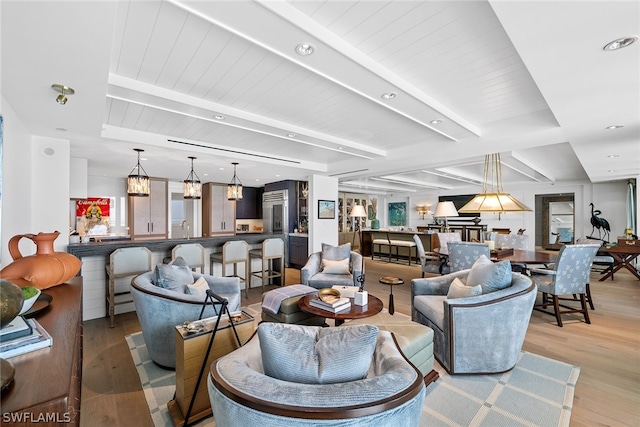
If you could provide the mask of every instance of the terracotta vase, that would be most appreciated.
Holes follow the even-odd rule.
[[[0,271],[1,277],[21,286],[33,286],[39,289],[45,289],[66,282],[77,274],[81,266],[81,261],[73,255],[63,252],[54,252],[53,242],[60,234],[58,230],[51,233],[45,233],[17,235],[12,237],[9,242],[9,251],[14,261]],[[23,238],[31,239],[36,245],[36,253],[29,256],[23,257],[19,249],[19,241]]]

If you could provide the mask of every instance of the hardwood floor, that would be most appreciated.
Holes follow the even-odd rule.
[[[523,349],[530,352],[580,366],[581,370],[575,392],[571,426],[640,426],[640,282],[627,271],[615,274],[615,281],[598,282],[600,274],[592,273],[591,289],[596,310],[590,311],[591,325],[585,324],[578,315],[563,316],[564,327],[558,328],[553,317],[534,310]],[[140,329],[135,312],[116,316],[116,326],[110,329],[107,318],[84,321],[84,347],[81,416],[81,426],[152,426],[151,417],[124,336]],[[393,275],[404,279],[405,284],[393,288],[396,312],[410,314],[410,279],[421,276],[419,266],[409,266],[366,259],[366,289],[383,300],[386,308],[388,303],[389,287],[378,283],[379,276]],[[247,305],[261,301],[260,288],[253,288],[245,300]],[[287,284],[299,283],[299,270],[287,269]]]

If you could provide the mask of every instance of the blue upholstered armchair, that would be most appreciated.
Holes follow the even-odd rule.
[[[425,394],[425,387],[421,373],[405,359],[388,331],[379,331],[368,349],[373,350],[373,356],[357,361],[332,358],[337,364],[327,373],[329,377],[334,377],[331,381],[314,383],[306,377],[302,379],[297,367],[299,363],[310,363],[305,359],[287,355],[269,362],[269,339],[261,343],[260,329],[244,346],[213,362],[208,377],[208,390],[215,420],[218,426],[233,427],[257,426],[264,427],[299,426],[386,426],[390,427],[419,425]],[[286,328],[301,328],[305,333],[314,334],[317,330],[342,333],[349,326],[338,328],[323,328],[311,326],[276,324]],[[353,370],[353,364],[361,365],[362,360],[366,362],[364,376],[349,380],[334,378]],[[264,374],[271,366],[276,366],[289,371],[289,378],[281,379]],[[358,347],[353,346],[359,353],[363,353],[361,341],[353,336],[344,338],[343,344],[357,342]],[[277,340],[278,344],[292,341],[287,333],[287,339]],[[298,344],[297,349],[306,347]]]
[[[135,277],[131,284],[131,290],[144,340],[151,359],[158,365],[168,368],[175,368],[175,326],[185,322],[198,319],[204,302],[203,297],[169,289],[162,288],[153,284],[154,272],[150,271]],[[241,311],[241,292],[239,277],[215,277],[192,273],[194,281],[201,277],[205,279],[211,290],[229,301],[228,310],[233,314]],[[203,318],[215,316],[214,307],[208,306],[204,313]]]
[[[305,265],[301,270],[301,283],[305,285],[320,289],[335,285],[346,286],[360,286],[358,279],[364,272],[364,261],[361,254],[350,250],[351,247],[349,243],[336,247],[322,243],[323,250],[310,255]],[[340,260],[345,261],[344,265],[340,266]]]
[[[506,266],[511,277],[510,286],[488,293],[462,298],[448,299],[447,295],[452,282],[457,278],[466,283],[470,270],[464,270],[439,277],[412,279],[412,320],[430,327],[434,330],[434,355],[443,367],[451,374],[487,373],[502,372],[512,369],[518,359],[528,326],[536,296],[536,287],[528,277],[518,273],[511,273],[510,266]]]

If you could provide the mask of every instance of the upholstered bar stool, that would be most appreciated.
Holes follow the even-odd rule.
[[[234,241],[228,241],[223,245],[221,253],[212,253],[210,256],[210,271],[213,276],[213,263],[220,263],[222,266],[222,277],[238,277],[240,280],[245,282],[245,297],[248,297],[248,291],[250,283],[250,273],[249,246],[245,241],[239,240]],[[244,276],[238,275],[238,264],[244,264]],[[233,267],[233,274],[229,275],[226,274],[226,268],[230,263]]]
[[[107,280],[106,294],[107,314],[110,318],[110,327],[114,327],[115,306],[133,302],[133,298],[127,299],[119,299],[116,302],[116,296],[131,295],[130,288],[130,279],[125,285],[121,285],[123,281],[117,279],[130,278],[146,272],[151,271],[152,265],[151,251],[144,247],[131,247],[118,249],[110,253],[109,262],[106,266]],[[116,281],[120,282],[120,288],[116,293]]]
[[[190,268],[194,271],[199,268],[201,273],[204,273],[204,248],[201,244],[197,243],[193,243],[191,244],[180,244],[175,246],[172,250],[172,254],[171,259],[175,259],[179,257],[183,258]]]
[[[378,245],[380,259],[383,255],[382,250],[382,246],[386,246],[388,250],[389,262],[391,261],[391,245],[389,239],[388,232],[372,232],[372,242],[371,255],[372,261],[374,258],[376,245]]]
[[[252,271],[250,275],[260,278],[262,283],[262,291],[264,294],[264,286],[274,278],[281,278],[281,286],[285,286],[285,257],[284,240],[277,238],[268,238],[263,241],[261,249],[254,249],[249,251],[250,260],[255,259],[261,259],[261,270],[257,271]],[[280,266],[280,271],[274,270],[274,262],[279,260]]]

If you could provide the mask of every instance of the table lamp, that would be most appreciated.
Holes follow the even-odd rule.
[[[445,201],[443,202],[439,202],[436,208],[434,215],[436,218],[440,217],[445,219],[445,232],[450,232],[447,219],[450,216],[455,217],[459,216],[457,209],[452,201]]]

